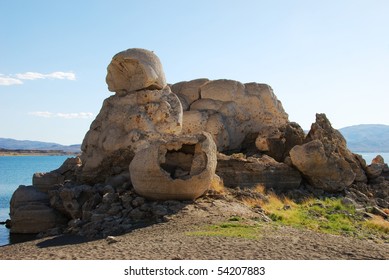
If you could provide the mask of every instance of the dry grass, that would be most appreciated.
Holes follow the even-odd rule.
[[[210,189],[211,190],[215,192],[220,194],[224,194],[226,191],[224,186],[223,181],[219,176],[214,176],[211,182]]]
[[[373,218],[368,220],[364,222],[364,226],[370,229],[376,230],[381,232],[389,234],[389,222],[383,219],[383,217],[375,215],[373,215]]]

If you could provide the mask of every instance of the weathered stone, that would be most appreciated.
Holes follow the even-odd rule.
[[[67,180],[75,180],[75,174],[78,169],[81,165],[81,161],[79,157],[71,158],[66,159],[62,165],[57,169],[50,172],[44,173],[35,173],[32,180],[35,187],[40,191],[48,193],[51,190],[57,189],[58,185],[62,184]]]
[[[195,101],[200,99],[200,87],[210,80],[207,79],[198,79],[186,82],[181,82],[174,84],[171,88],[173,93],[183,97],[188,105],[189,106]]]
[[[291,149],[290,156],[292,163],[304,176],[312,186],[331,192],[341,191],[345,188],[351,185],[354,181],[359,182],[366,182],[367,180],[360,161],[357,156],[350,152],[347,148],[346,142],[340,132],[332,128],[331,124],[324,114],[316,114],[316,122],[312,124],[311,129],[306,138],[304,145],[297,145]]]
[[[11,233],[39,233],[66,223],[67,220],[58,212],[49,206],[49,198],[47,194],[39,191],[34,186],[20,186],[14,193],[11,199],[10,206],[10,215],[12,223],[11,229]]]
[[[254,187],[258,185],[262,185],[269,189],[272,188],[275,190],[286,190],[298,188],[302,179],[300,173],[294,169],[283,163],[278,162],[268,156],[264,156],[260,158],[248,157],[249,158],[241,157],[227,156],[222,154],[218,154],[218,161],[216,173],[222,179],[225,186],[230,187]]]
[[[340,157],[333,154],[329,157],[327,156],[322,142],[318,140],[314,140],[302,145],[295,146],[290,152],[290,156],[293,164],[307,179],[312,186],[320,188],[327,191],[340,191],[352,184],[355,178],[355,174],[348,163]]]
[[[263,127],[272,126],[278,127],[286,123],[288,118],[282,107],[269,86],[260,84],[253,83],[243,84],[239,82],[230,80],[214,80],[203,83],[199,88],[200,98],[190,102],[190,111],[184,112],[183,134],[198,133],[205,131],[209,132],[213,137],[219,151],[239,150],[247,135],[254,132],[258,133]],[[173,92],[179,92],[180,90],[173,89]],[[176,88],[183,85],[179,83]]]
[[[78,180],[82,182],[95,183],[104,181],[108,178],[116,175],[128,170],[128,166],[137,150],[147,147],[150,141],[161,138],[165,135],[176,134],[180,133],[182,128],[182,109],[180,101],[175,94],[171,93],[170,88],[167,87],[162,90],[141,90],[129,95],[122,96],[114,95],[105,100],[102,108],[85,137],[82,146],[82,160],[83,164],[78,173]]]
[[[385,164],[384,159],[381,155],[377,155],[372,161],[372,164],[383,164],[381,165]]]
[[[211,137],[208,133],[198,134],[200,135],[173,137],[169,140],[153,142],[150,147],[138,152],[130,165],[130,175],[136,192],[140,195],[150,199],[163,200],[173,199],[186,200],[192,200],[202,195],[209,187],[216,168],[216,147]]]
[[[384,166],[382,165],[384,164],[375,163],[371,163],[373,164],[368,165],[365,169],[367,175],[369,179],[374,179],[380,176],[383,171]]]
[[[163,71],[162,65],[158,57],[153,52],[143,49],[132,48],[114,55],[110,64],[108,64],[106,81],[108,85],[108,89],[113,92],[116,92],[120,94],[145,89],[163,89],[166,85],[165,75]]]
[[[47,192],[56,188],[58,188],[58,185],[64,183],[65,177],[62,175],[56,172],[50,172],[46,173],[34,173],[33,178],[33,185],[39,190],[43,192]]]
[[[302,128],[296,123],[289,122],[279,127],[269,126],[271,127],[265,127],[259,132],[257,137],[255,141],[256,146],[259,151],[268,155],[282,163],[289,154],[289,152],[294,146],[303,144],[305,138],[305,134]]]

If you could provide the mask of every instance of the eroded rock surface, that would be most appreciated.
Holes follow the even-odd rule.
[[[43,232],[62,224],[66,223],[66,218],[61,215],[58,211],[50,207],[48,194],[42,192],[31,186],[19,186],[12,196],[10,204],[10,215],[12,223],[11,228],[11,233],[36,233]]]
[[[134,156],[136,151],[148,145],[149,141],[161,138],[165,135],[177,134],[181,132],[182,124],[182,109],[181,104],[176,95],[171,92],[169,86],[161,90],[142,90],[125,95],[114,95],[106,99],[100,112],[92,124],[84,139],[82,146],[82,153],[81,157],[83,165],[78,177],[81,182],[90,183],[94,183],[103,181],[112,175],[128,170],[128,166]]]
[[[337,130],[333,129],[327,117],[323,114],[316,114],[316,121],[312,126],[305,140],[305,144],[301,145],[297,145],[290,150],[290,156],[292,163],[304,176],[312,186],[328,191],[341,191],[352,184],[355,180],[361,182],[366,181],[366,177],[364,173],[360,162],[357,157],[348,150],[345,139]]]
[[[183,98],[188,109],[184,112],[183,134],[198,133],[202,131],[207,131],[212,135],[219,151],[239,150],[246,136],[251,133],[257,133],[265,127],[278,127],[288,123],[288,116],[285,112],[281,103],[274,94],[270,86],[264,84],[252,83],[243,84],[237,81],[229,80],[216,80],[210,81],[206,79],[199,79],[187,82],[182,82],[172,85],[172,91]]]
[[[230,187],[247,187],[251,188],[260,185],[264,186],[267,189],[271,189],[279,191],[297,188],[301,185],[302,178],[299,172],[286,164],[275,161],[273,158],[266,156],[260,158],[250,157],[246,157],[241,154],[237,154],[230,156],[218,154],[218,163],[216,171],[216,174],[222,178],[225,186]]]
[[[164,200],[174,199],[185,200],[192,200],[202,195],[209,187],[214,175],[217,162],[216,157],[216,147],[211,137],[207,132],[202,134],[187,136],[177,136],[172,138],[167,141],[157,141],[153,143],[147,148],[140,151],[136,154],[130,165],[130,172],[131,178],[135,191],[139,194],[149,199]]]
[[[106,81],[108,85],[108,89],[119,94],[124,94],[143,89],[163,89],[166,85],[165,75],[163,71],[162,65],[158,57],[152,52],[148,50],[136,48],[133,48],[119,53],[114,56],[107,69],[107,74]]]

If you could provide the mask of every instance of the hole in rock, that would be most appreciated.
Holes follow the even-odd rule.
[[[176,150],[167,150],[165,157],[165,162],[160,163],[160,167],[165,171],[170,174],[170,177],[174,179],[181,179],[185,180],[190,178],[192,176],[200,174],[205,168],[207,163],[207,159],[205,153],[201,149],[200,144],[183,144],[180,149]]]

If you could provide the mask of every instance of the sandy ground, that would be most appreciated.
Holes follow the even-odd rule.
[[[247,239],[232,237],[209,237],[188,235],[188,233],[204,228],[208,225],[226,221],[229,217],[236,215],[261,218],[261,214],[256,214],[243,205],[220,200],[212,201],[203,200],[187,206],[174,216],[169,217],[169,221],[134,230],[127,234],[115,237],[117,242],[111,244],[104,239],[89,241],[72,236],[64,236],[50,237],[28,242],[0,247],[0,259],[27,260],[43,259],[66,260],[86,259],[91,260],[107,260],[116,259],[121,260],[146,259],[151,260],[164,259],[168,260],[177,259],[191,260],[196,259],[244,259],[248,260],[267,259],[277,260],[288,259],[295,259],[299,260],[308,259],[389,259],[389,244],[325,234],[281,226],[276,226],[271,222],[261,222],[261,227],[258,239]]]

